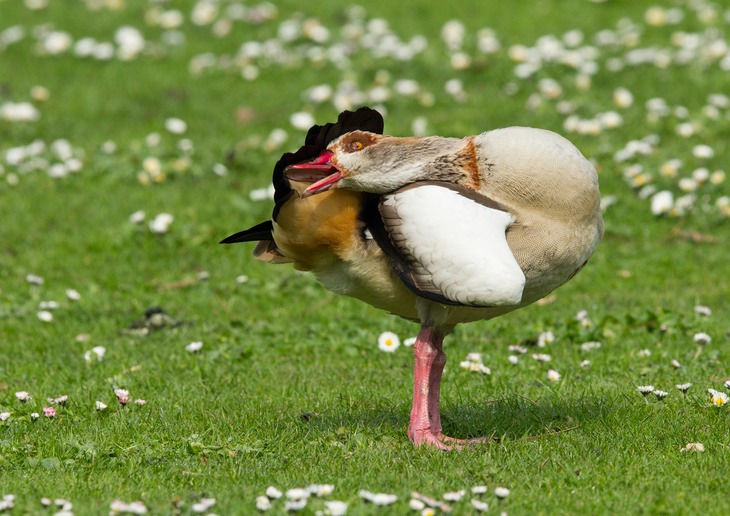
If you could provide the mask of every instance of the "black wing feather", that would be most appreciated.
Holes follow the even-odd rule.
[[[268,240],[272,239],[272,235],[273,225],[271,220],[269,220],[258,224],[246,230],[241,231],[227,237],[218,243],[225,244],[254,241]]]

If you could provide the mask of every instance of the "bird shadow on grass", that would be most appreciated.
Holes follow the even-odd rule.
[[[502,398],[465,404],[449,403],[442,405],[442,422],[444,433],[456,438],[487,437],[493,442],[504,442],[536,439],[577,430],[584,424],[602,417],[611,410],[611,401],[598,395],[579,396],[572,398],[549,394],[534,400],[517,394]],[[310,429],[326,433],[332,432],[343,437],[355,433],[361,434],[404,435],[409,421],[409,406],[404,403],[389,404],[387,400],[357,400],[342,396],[339,402],[325,409],[320,416],[309,421]]]

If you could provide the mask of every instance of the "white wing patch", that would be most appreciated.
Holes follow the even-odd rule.
[[[506,228],[513,220],[509,213],[488,207],[447,188],[431,185],[423,185],[386,195],[381,211],[391,242],[407,261],[417,284],[422,283],[451,301],[468,306],[488,306],[515,305],[520,303],[525,283],[525,277],[506,241]]]

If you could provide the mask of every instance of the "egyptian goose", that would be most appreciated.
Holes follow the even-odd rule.
[[[275,204],[272,219],[226,238],[222,243],[259,240],[253,255],[270,263],[294,263],[295,269],[311,271],[331,291],[356,298],[421,325],[414,347],[414,389],[408,436],[415,445],[430,445],[445,450],[462,447],[466,441],[444,436],[440,420],[440,384],[446,356],[442,349],[443,338],[459,323],[493,318],[536,301],[572,278],[586,263],[604,234],[597,175],[594,166],[567,140],[551,131],[522,127],[497,129],[465,138],[384,136],[381,114],[369,108],[343,112],[336,123],[311,127],[303,147],[282,157],[274,168]]]

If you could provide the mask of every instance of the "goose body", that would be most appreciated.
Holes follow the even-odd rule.
[[[498,129],[465,138],[383,136],[381,118],[373,111],[363,107],[355,113],[344,112],[337,123],[313,128],[299,154],[285,155],[275,169],[274,182],[287,192],[279,197],[271,224],[239,233],[223,242],[260,240],[254,255],[267,262],[293,262],[296,268],[313,272],[321,283],[331,291],[356,298],[422,325],[415,346],[414,397],[408,436],[416,444],[427,444],[448,450],[453,439],[441,434],[439,410],[439,387],[445,356],[442,350],[442,339],[459,323],[493,318],[534,302],[569,280],[584,266],[604,234],[596,169],[569,141],[550,131],[521,127]]]

